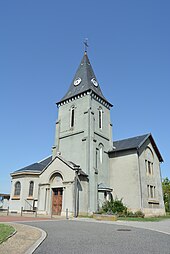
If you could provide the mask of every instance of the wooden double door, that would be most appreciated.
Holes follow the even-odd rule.
[[[52,191],[53,191],[52,196],[52,214],[55,215],[61,215],[62,207],[62,200],[63,192],[63,188],[53,188]]]

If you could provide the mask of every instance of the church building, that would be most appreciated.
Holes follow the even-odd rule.
[[[133,212],[140,210],[148,216],[155,215],[164,215],[165,213],[162,190],[160,164],[163,159],[151,134],[147,134],[122,140],[113,141],[112,136],[112,125],[110,117],[110,112],[112,105],[104,96],[93,70],[86,51],[84,55],[72,82],[67,92],[63,98],[56,103],[58,108],[58,117],[55,130],[55,141],[52,150],[52,155],[40,161],[18,170],[11,173],[12,183],[10,201],[10,211],[21,212],[21,207],[25,210],[37,210],[38,214],[59,215],[65,215],[67,209],[70,216],[74,216],[91,214],[99,210],[105,200],[109,200],[112,198],[122,199],[124,204]]]

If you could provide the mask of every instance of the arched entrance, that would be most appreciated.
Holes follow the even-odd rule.
[[[52,208],[52,214],[55,215],[61,215],[62,208],[63,194],[63,178],[61,174],[59,173],[54,173],[50,179],[50,183],[52,191],[52,205],[51,210]]]
[[[62,204],[63,190],[62,188],[53,188],[52,191],[52,214],[55,215],[61,215],[62,208]]]

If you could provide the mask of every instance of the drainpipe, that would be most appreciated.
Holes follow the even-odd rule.
[[[75,171],[74,187],[74,216],[76,219],[77,215],[77,172]]]
[[[75,173],[74,184],[74,217],[76,218],[78,215],[78,197],[77,193],[78,189],[78,183],[77,185],[78,181],[78,177],[79,167],[78,165],[75,169]]]
[[[38,184],[38,194],[37,207],[37,212],[39,210],[40,196],[40,184]]]

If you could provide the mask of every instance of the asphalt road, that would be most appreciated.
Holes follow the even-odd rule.
[[[40,245],[34,253],[37,254],[93,254],[103,254],[107,253],[118,254],[151,254],[149,253],[158,254],[170,254],[170,236],[165,234],[160,233],[144,229],[141,229],[124,226],[120,226],[112,224],[96,223],[90,223],[86,222],[74,221],[68,220],[70,221],[53,221],[29,222],[23,223],[36,227],[36,226],[42,229],[48,233],[47,237],[44,242]]]

